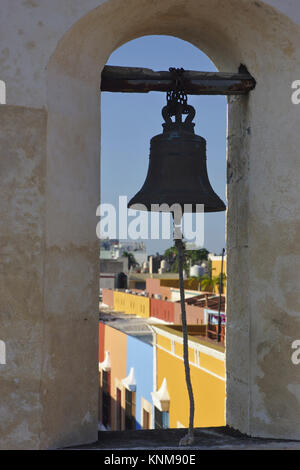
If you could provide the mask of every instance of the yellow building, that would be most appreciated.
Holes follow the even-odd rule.
[[[219,276],[221,272],[222,256],[210,256],[211,264],[212,277],[219,277]],[[224,256],[223,265],[223,274],[227,275],[226,274],[227,260],[226,256]],[[226,295],[226,278],[223,284],[223,294]],[[219,288],[217,286],[216,291],[219,292]]]
[[[223,347],[208,341],[203,337],[205,326],[189,326],[189,356],[191,375],[195,401],[195,427],[225,426],[225,351]],[[154,343],[156,359],[156,370],[154,374],[156,381],[155,387],[157,391],[153,395],[154,405],[162,412],[167,413],[170,428],[188,427],[189,421],[189,401],[186,387],[183,357],[183,344],[181,326],[162,326],[152,325],[155,335]]]
[[[123,292],[114,291],[113,296],[114,294],[114,310],[128,314],[135,315],[146,318],[150,317],[150,301],[148,297],[137,295],[127,293]]]

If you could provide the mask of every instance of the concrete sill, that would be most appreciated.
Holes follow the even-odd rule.
[[[99,432],[99,437],[98,442],[89,445],[81,446],[76,446],[76,449],[83,450],[116,450],[147,449],[151,450],[160,449],[178,449],[179,440],[186,435],[186,429],[169,429],[167,430],[148,430],[116,432]],[[235,431],[228,427],[216,427],[212,428],[201,428],[195,429],[195,444],[189,449],[208,450],[265,450],[270,449],[293,450],[300,450],[300,442],[296,441],[269,439],[252,438]],[[74,447],[67,450],[75,449]],[[183,447],[182,450],[187,449]]]

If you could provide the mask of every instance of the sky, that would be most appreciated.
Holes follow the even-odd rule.
[[[102,92],[101,97],[102,120],[101,125],[101,203],[111,203],[118,209],[119,196],[127,196],[129,201],[141,188],[146,178],[149,161],[150,138],[161,133],[163,120],[161,116],[161,109],[166,103],[166,93],[152,92],[147,94]],[[202,51],[185,41],[169,36],[146,36],[126,43],[114,52],[108,60],[107,65],[132,66],[150,68],[154,70],[167,70],[171,67],[182,67],[187,70],[216,71],[214,64]],[[208,175],[213,188],[226,204],[226,145],[227,101],[225,96],[188,96],[188,102],[196,108],[195,133],[207,139],[207,157]],[[204,237],[204,247],[218,255],[225,246],[225,213],[205,214]],[[162,253],[173,244],[172,238],[168,240],[140,240],[145,243],[148,254]]]

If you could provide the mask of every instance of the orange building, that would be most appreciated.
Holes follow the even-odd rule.
[[[102,291],[102,303],[107,306],[113,308],[114,306],[114,291],[110,289],[107,289],[103,288]]]
[[[99,322],[99,337],[100,341],[99,360],[99,425],[109,430],[122,430],[149,429],[153,427],[153,407],[151,396],[153,389],[153,350],[151,333],[146,337],[140,330],[133,334],[127,334],[126,331],[109,326],[107,318],[105,323]],[[136,324],[135,319],[127,319],[126,324],[133,322],[131,329],[135,328]]]
[[[121,410],[125,409],[125,399],[124,394],[120,393],[122,386],[121,380],[126,376],[126,353],[122,355],[122,351],[126,351],[126,335],[115,329],[107,327],[100,323],[99,333],[100,337],[100,343],[102,343],[103,357],[102,362],[99,358],[100,385],[99,404],[99,421],[108,429],[122,429],[123,413],[118,417],[118,405]]]

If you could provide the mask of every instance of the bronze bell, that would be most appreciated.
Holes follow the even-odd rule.
[[[175,102],[169,101],[162,111],[165,122],[163,126],[163,133],[151,138],[150,160],[147,177],[142,188],[129,202],[128,207],[133,209],[144,210],[138,206],[143,204],[150,212],[152,204],[167,204],[171,206],[176,203],[181,205],[183,211],[185,203],[192,205],[192,212],[196,212],[196,204],[204,204],[204,212],[216,212],[226,210],[226,206],[213,190],[208,178],[206,159],[206,140],[202,137],[195,134],[193,121],[196,110],[185,102]],[[182,114],[188,114],[183,122]],[[172,121],[172,116],[175,116],[175,122]]]

